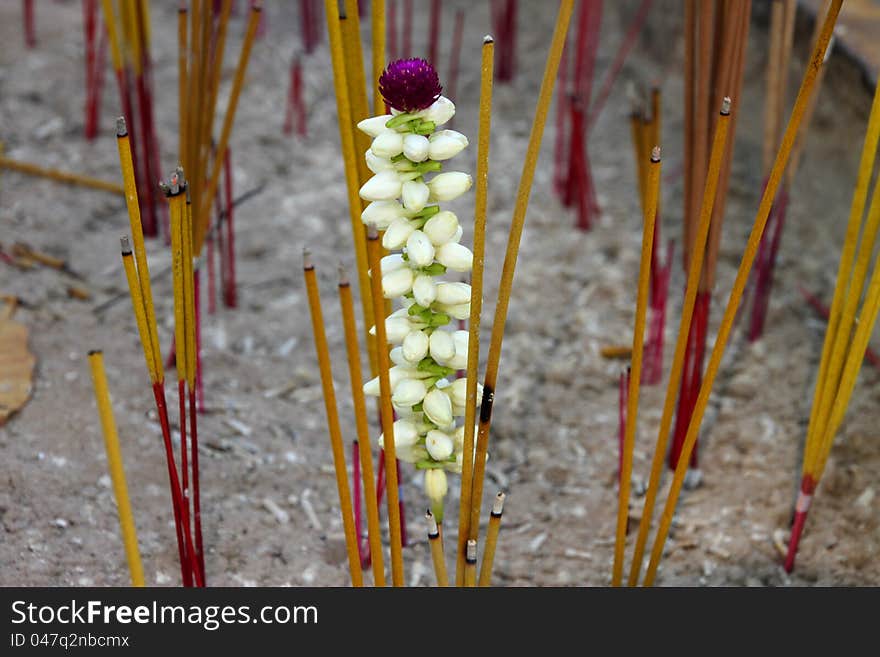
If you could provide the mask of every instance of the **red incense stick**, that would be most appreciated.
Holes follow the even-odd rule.
[[[37,44],[35,29],[34,4],[33,0],[23,0],[23,14],[25,38],[25,43],[28,48],[34,48]]]
[[[429,49],[428,60],[434,67],[438,66],[439,60],[439,33],[441,21],[442,0],[431,0],[429,22]]]
[[[224,162],[225,196],[227,238],[226,242],[227,252],[227,272],[228,278],[226,282],[224,301],[226,306],[230,308],[237,308],[237,297],[235,269],[234,224],[233,188],[231,161],[231,148],[226,148]]]
[[[412,52],[411,43],[413,16],[413,0],[403,0],[403,15],[402,38],[402,47],[401,58],[410,58]]]

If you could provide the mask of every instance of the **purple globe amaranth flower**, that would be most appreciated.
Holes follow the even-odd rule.
[[[439,97],[442,90],[437,73],[433,66],[423,59],[419,58],[397,60],[389,64],[379,79],[379,90],[386,102],[393,108],[402,112],[413,112],[425,109],[432,105]]]

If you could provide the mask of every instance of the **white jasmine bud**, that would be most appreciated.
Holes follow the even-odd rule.
[[[397,269],[382,276],[382,288],[385,298],[393,298],[401,296],[409,292],[412,288],[414,277],[413,270],[408,267]]]
[[[426,121],[431,121],[437,126],[444,124],[453,118],[455,111],[455,106],[453,102],[447,98],[441,95],[434,103],[426,109],[420,112],[421,118]]]
[[[425,441],[425,446],[431,458],[437,461],[444,461],[452,455],[453,451],[453,440],[445,433],[438,430],[432,430],[428,432]],[[397,442],[395,437],[395,443]]]
[[[449,315],[455,319],[463,320],[469,318],[470,314],[470,303],[463,304],[451,305],[439,304],[436,309]]]
[[[437,284],[437,302],[447,305],[455,305],[469,303],[471,298],[471,285],[459,282],[442,282]]]
[[[424,208],[427,203],[430,191],[427,185],[420,181],[413,180],[402,183],[402,197],[403,205],[409,212],[419,212]]]
[[[448,489],[447,477],[443,469],[430,469],[425,471],[425,492],[429,499],[435,504],[440,504],[447,493]]]
[[[428,419],[435,424],[441,427],[447,427],[453,423],[452,406],[450,398],[444,391],[434,388],[425,395],[423,405],[423,411]]]
[[[431,160],[440,161],[450,159],[462,151],[469,143],[467,137],[461,133],[453,130],[441,130],[433,134],[428,138],[429,144],[428,156]]]
[[[459,225],[455,233],[449,241],[458,243],[463,235],[463,229],[461,225]]]
[[[470,175],[462,172],[444,172],[437,175],[428,182],[428,186],[431,192],[430,196],[431,200],[438,201],[449,201],[453,200],[469,190],[472,185],[472,179]]]
[[[412,329],[412,327],[408,319],[400,317],[389,317],[385,319],[386,334],[387,342],[391,344],[398,344],[402,342],[406,336]]]
[[[460,226],[456,215],[449,211],[441,211],[429,218],[422,229],[436,247],[451,241],[451,239],[460,228]]]
[[[455,354],[453,358],[448,361],[447,366],[454,369],[465,369],[467,366],[467,361],[469,337],[469,331],[460,330],[454,332],[452,337],[455,350]]]
[[[416,463],[424,460],[428,458],[428,454],[426,449],[420,445],[417,444],[412,446],[402,447],[396,450],[396,457],[403,462],[412,463]]]
[[[411,331],[403,341],[402,345],[403,355],[404,359],[411,365],[416,365],[427,355],[429,346],[429,337],[422,331]]]
[[[385,170],[392,170],[395,168],[390,159],[380,157],[374,154],[370,148],[365,153],[365,159],[368,169],[375,174]]]
[[[401,196],[402,181],[396,172],[392,170],[386,170],[376,174],[365,183],[360,189],[359,194],[364,200],[373,201],[389,201]]]
[[[374,154],[380,157],[388,158],[392,158],[402,153],[404,146],[404,136],[393,130],[386,130],[377,135],[373,140],[370,148]]]
[[[379,230],[385,230],[394,219],[405,216],[403,207],[397,200],[387,200],[383,201],[375,201],[368,204],[366,208],[362,211],[361,219],[364,224],[375,226]]]
[[[432,358],[440,364],[444,364],[455,356],[455,346],[452,334],[450,332],[438,329],[432,332],[429,341],[429,352]]]
[[[405,218],[396,218],[388,227],[383,235],[382,241],[383,247],[390,250],[400,248],[405,244],[407,239],[415,229],[411,222]],[[404,262],[401,257],[401,262]]]
[[[417,379],[421,378],[421,373],[409,366],[405,367],[394,366],[389,369],[389,384],[392,390],[402,381],[409,378]],[[364,393],[368,395],[377,396],[380,394],[380,386],[379,377],[377,376],[367,382],[363,387]]]
[[[466,404],[467,379],[463,377],[455,380],[451,385],[448,390],[451,399],[454,406],[464,407]],[[483,385],[477,382],[476,393],[476,402],[479,407],[481,401]]]
[[[399,382],[393,389],[392,400],[395,406],[406,407],[410,407],[419,403],[425,398],[427,391],[425,384],[421,379],[411,379],[407,378]]]
[[[416,230],[408,238],[406,244],[406,251],[412,266],[417,267],[424,267],[433,263],[435,255],[435,249],[425,234],[421,230]]]
[[[368,118],[361,121],[357,124],[358,129],[370,136],[375,138],[377,136],[381,133],[387,130],[386,123],[393,118],[392,115],[388,114]]]
[[[421,274],[415,277],[412,290],[416,303],[424,307],[428,307],[435,301],[437,294],[437,286],[434,281],[434,277],[425,274]]]
[[[419,439],[419,434],[416,424],[408,419],[400,419],[393,423],[394,446],[398,449],[415,445]],[[379,447],[384,448],[384,433],[379,435]]]
[[[471,251],[466,247],[460,244],[453,242],[449,242],[437,247],[435,255],[437,261],[453,271],[464,272],[470,271],[472,267],[473,255]]]
[[[380,261],[381,274],[383,275],[407,266],[406,262],[400,253],[396,253],[383,257]]]
[[[403,152],[406,157],[413,162],[421,162],[427,159],[429,150],[429,142],[428,138],[422,135],[412,134],[407,134],[403,139]]]
[[[392,349],[389,354],[390,359],[395,365],[407,367],[411,365],[403,357],[403,351],[401,346],[397,346]]]

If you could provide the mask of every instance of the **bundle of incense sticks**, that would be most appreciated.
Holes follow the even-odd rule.
[[[143,227],[146,236],[158,236],[161,224],[167,224],[165,209],[155,189],[154,182],[159,177],[160,158],[153,114],[152,58],[150,52],[150,27],[149,4],[146,0],[120,1],[102,0],[103,12],[120,99],[122,112],[131,130],[131,145],[139,194],[143,194],[138,203],[144,208]]]
[[[496,40],[496,70],[495,79],[499,82],[511,82],[515,76],[516,58],[516,43],[518,0],[491,0],[491,22]]]
[[[650,587],[655,581],[674,514],[708,403],[760,243],[766,228],[773,201],[778,191],[807,107],[813,100],[817,86],[817,78],[843,0],[832,0],[816,42],[789,120],[773,163],[720,324],[716,340],[698,391],[673,477],[655,536],[642,583]],[[704,270],[703,265],[711,246],[710,234],[731,130],[733,102],[725,97],[720,104],[721,110],[714,122],[713,138],[700,203],[699,217],[692,229],[692,247],[688,254],[687,284],[673,360],[652,461],[650,477],[644,500],[627,583],[630,587],[638,584],[644,567],[643,560],[654,514],[654,508],[660,486],[677,390],[682,377],[690,329]],[[633,441],[628,441],[625,445],[618,510],[618,520],[612,585],[622,585],[627,518],[629,503],[627,488],[631,473]],[[627,424],[634,423],[638,399],[632,399],[637,376],[631,378]],[[875,305],[880,299],[880,267],[876,267],[872,279],[877,279]],[[876,313],[876,307],[869,304],[865,308]],[[729,82],[730,88],[737,86],[734,80]],[[634,360],[638,351],[633,349]]]
[[[751,297],[752,303],[747,336],[750,342],[760,339],[764,332],[781,237],[787,214],[791,185],[798,169],[806,135],[815,106],[815,100],[807,107],[802,129],[798,136],[784,183],[774,203],[768,224],[768,231],[761,243],[758,255],[758,260],[751,285],[752,289]],[[788,71],[791,59],[796,3],[792,0],[774,0],[771,13],[769,54],[767,63],[763,157],[763,166],[766,178],[774,150],[779,143],[788,81]],[[830,0],[825,0],[816,17],[812,41],[815,45],[821,25],[821,17],[826,15]],[[824,61],[817,80],[820,85],[824,77]]]
[[[298,136],[305,137],[307,133],[307,116],[303,93],[301,57],[296,53],[291,61],[289,87],[284,123],[282,129],[283,134],[289,135],[293,132],[294,120],[296,124],[296,132]]]
[[[694,250],[698,247],[695,237],[700,208],[704,206],[704,190],[709,168],[710,146],[718,119],[717,108],[724,96],[732,96],[734,104],[729,137],[726,141],[717,189],[713,194],[711,220],[695,310],[687,328],[688,340],[678,401],[673,439],[668,459],[669,468],[673,470],[677,467],[702,381],[712,291],[714,287],[734,142],[737,112],[735,104],[742,88],[745,54],[748,37],[751,2],[700,2],[688,0],[685,4],[685,87],[684,190],[683,265],[688,272]],[[688,483],[695,486],[700,480],[696,448],[691,455]]]
[[[97,135],[97,129],[98,117],[100,112],[101,94],[103,87],[107,40],[106,31],[98,29],[98,0],[83,0],[83,15],[85,46],[85,83],[86,95],[85,108],[84,135],[87,140],[93,140]]]
[[[845,416],[880,308],[880,254],[874,257],[873,274],[868,275],[880,227],[880,184],[876,183],[868,206],[868,193],[880,141],[880,86],[876,86],[843,248],[817,376],[805,442],[800,489],[795,506],[792,531],[784,566],[789,573],[793,570],[799,544],[813,496],[824,472],[834,440]]]
[[[320,26],[321,23],[319,14],[321,5],[320,0],[299,0],[299,11],[301,42],[303,48],[306,54],[312,54],[320,42],[322,33]]]
[[[122,258],[136,321],[162,431],[177,539],[183,586],[204,586],[205,574],[201,526],[197,420],[195,409],[195,333],[192,267],[191,207],[186,201],[186,184],[179,169],[162,188],[169,197],[174,285],[175,333],[178,345],[177,359],[181,460],[179,473],[173,452],[170,423],[166,397],[164,373],[147,261],[129,137],[124,116],[117,119],[117,140],[131,230],[131,239],[122,237]],[[192,507],[190,503],[189,485],[190,473],[192,477]],[[189,391],[189,413],[187,413],[187,387]],[[191,443],[187,444],[187,424]]]
[[[559,71],[557,111],[556,158],[555,184],[557,192],[566,206],[575,206],[577,210],[576,228],[584,231],[589,230],[599,210],[587,153],[586,124],[587,110],[590,104],[595,61],[598,48],[602,9],[602,0],[582,0],[578,14],[577,25],[577,39],[573,54],[573,75],[569,85],[567,78],[569,57],[565,57]]]
[[[574,0],[562,0],[549,52],[519,186],[505,259],[488,357],[479,422],[477,429],[477,384],[487,198],[489,141],[494,61],[494,39],[486,37],[482,45],[479,138],[477,160],[475,213],[463,454],[475,456],[463,459],[455,576],[456,585],[486,585],[490,584],[504,496],[497,496],[490,517],[481,570],[477,577],[477,551],[491,416],[504,330],[515,267],[544,128]],[[379,463],[384,470],[391,555],[391,583],[402,587],[404,575],[399,473],[393,436],[393,414],[389,376],[390,362],[384,322],[373,320],[387,314],[380,276],[367,276],[368,270],[381,271],[379,233],[361,222],[362,203],[358,195],[365,168],[356,148],[368,146],[354,125],[368,116],[367,93],[360,56],[359,25],[356,0],[346,0],[340,10],[332,0],[325,0],[342,150],[365,329],[374,325],[375,337],[365,330],[371,370],[378,378],[380,391],[380,429],[387,437]],[[351,292],[352,282],[343,274],[339,286],[358,442],[357,457],[364,492],[357,495],[365,505],[374,585],[384,585],[379,518],[379,487],[372,484],[373,461]],[[345,472],[345,454],[342,445],[321,304],[316,281],[317,266],[307,253],[304,268],[324,396],[352,582],[357,586],[364,581],[352,498]],[[371,8],[371,26],[374,47],[372,61],[374,82],[384,68],[385,2],[373,2]],[[428,532],[438,585],[449,582],[443,553],[442,525],[429,516]],[[372,84],[374,113],[384,114],[384,100]]]

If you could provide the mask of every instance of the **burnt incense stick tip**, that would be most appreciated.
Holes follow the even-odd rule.
[[[305,271],[309,271],[314,269],[314,266],[311,255],[311,251],[307,248],[303,248],[303,267]]]
[[[483,37],[483,44],[489,44],[494,43],[494,37],[488,34]]]
[[[126,235],[120,238],[121,252],[123,256],[130,256],[132,253],[132,249],[129,237]]]
[[[484,386],[481,404],[480,419],[481,424],[486,424],[491,420],[492,406],[494,399],[494,389],[490,386]]]
[[[425,517],[428,522],[428,535],[429,539],[435,539],[439,537],[439,529],[435,517],[429,508],[426,512]]]
[[[92,349],[87,352],[87,355],[90,356],[102,354],[102,350],[100,349]]]
[[[466,552],[466,562],[469,564],[476,564],[477,558],[477,545],[476,540],[470,539],[467,541]]]
[[[655,146],[652,150],[651,157],[651,161],[654,163],[659,163],[661,160],[661,150],[659,146]]]
[[[338,283],[339,287],[349,287],[350,283],[345,266],[341,262],[338,266],[338,271],[339,281]]]
[[[723,100],[721,109],[720,113],[723,115],[729,115],[731,107],[731,98],[727,95]]]
[[[168,182],[159,181],[158,186],[168,198],[179,195],[185,190],[186,186],[183,177],[183,171],[182,167],[178,166],[174,173],[170,175]]]
[[[116,133],[118,138],[124,137],[128,135],[126,122],[124,116],[119,116],[116,120]]]
[[[496,496],[491,513],[491,516],[498,518],[502,516],[503,511],[503,507],[506,496],[503,492],[499,492]]]

